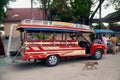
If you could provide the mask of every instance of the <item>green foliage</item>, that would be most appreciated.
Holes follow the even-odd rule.
[[[88,23],[89,17],[90,15],[92,11],[91,12],[91,7],[95,5],[96,3],[100,1],[100,0],[38,0],[40,3],[41,5],[42,3],[42,7],[44,11],[44,15],[45,17],[44,19],[48,18],[50,20],[57,20],[69,22],[78,22],[85,23],[87,21]],[[120,0],[108,0],[106,1],[110,1],[104,5],[105,8],[109,7],[111,4],[114,5],[116,10],[120,13]],[[48,10],[49,16],[47,13]],[[103,0],[101,0],[101,1],[105,1]]]
[[[46,20],[48,16],[47,17],[47,13],[49,9],[49,7],[51,0],[36,0],[39,1],[40,4],[42,4],[43,12],[43,16],[44,14],[43,18]]]
[[[91,0],[53,0],[53,1],[50,6],[49,13],[50,11],[49,15],[49,19],[54,20],[57,18],[58,19],[62,21],[71,22],[81,22],[79,21],[83,22],[85,20],[89,19],[89,16],[91,12],[91,8],[93,4],[93,1]]]
[[[93,42],[95,38],[95,34],[93,33],[92,32],[89,36],[92,43]]]
[[[4,8],[5,8],[7,4],[10,0],[0,0],[0,23],[2,23],[3,18],[6,18],[7,16],[4,10]]]
[[[71,2],[72,7],[74,12],[76,16],[83,17],[87,17],[88,18],[90,14],[90,10],[92,5],[93,4],[91,0],[75,0],[75,2]]]
[[[110,5],[111,3],[119,13],[120,11],[120,0],[108,0]]]
[[[40,40],[41,38],[41,37],[39,33],[35,35],[36,39],[36,40]]]
[[[46,38],[45,34],[42,34],[42,39],[45,40]]]
[[[62,21],[72,21],[73,19],[72,11],[71,10],[69,6],[66,5],[68,4],[64,1],[68,1],[66,0],[54,0],[50,6],[49,12],[50,11],[49,19],[52,20],[57,20],[58,19]]]
[[[38,40],[42,39],[45,40],[46,38],[45,34],[40,35],[39,33],[35,35],[35,39]]]

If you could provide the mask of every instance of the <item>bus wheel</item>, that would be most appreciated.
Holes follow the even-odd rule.
[[[49,67],[57,65],[59,61],[59,57],[55,55],[51,55],[47,57],[45,61],[47,66],[49,66]]]
[[[102,57],[102,50],[98,49],[93,53],[95,54],[91,57],[96,60],[100,60]]]

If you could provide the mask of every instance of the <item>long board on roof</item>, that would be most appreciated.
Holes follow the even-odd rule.
[[[39,28],[43,29],[41,28],[46,29],[53,29],[56,30],[54,29],[59,30],[57,29],[62,30],[72,30],[77,31],[88,32],[92,32],[94,31],[89,28],[91,27],[86,25],[80,24],[71,23],[65,22],[52,21],[38,20],[30,20],[26,19],[28,20],[23,20],[21,24],[20,24],[18,29],[25,28],[23,29],[27,28],[25,29],[29,28],[33,28],[31,29],[36,28],[38,29]]]

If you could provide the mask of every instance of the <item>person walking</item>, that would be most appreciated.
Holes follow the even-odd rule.
[[[106,49],[105,53],[107,53],[107,40],[108,40],[105,34],[103,34],[102,39],[103,44],[105,45]]]
[[[105,34],[102,36],[102,41],[104,45],[105,43],[106,49],[107,47],[107,40],[108,40]]]
[[[117,40],[117,37],[114,35],[112,35],[111,40],[111,41],[113,44],[113,54],[116,54],[116,49],[117,45],[116,47]]]

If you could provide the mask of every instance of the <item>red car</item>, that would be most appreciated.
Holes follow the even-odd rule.
[[[102,58],[102,56],[105,52],[105,45],[101,44],[91,43],[87,36],[88,34],[93,32],[90,28],[90,27],[85,25],[79,24],[70,23],[62,22],[49,21],[31,20],[25,20],[19,25],[18,30],[19,30],[21,35],[20,34],[21,40],[21,46],[22,48],[20,53],[21,53],[23,61],[24,60],[35,60],[33,61],[40,60],[45,61],[46,65],[49,66],[54,66],[58,64],[60,59],[68,57],[82,56],[86,57],[90,56],[94,59],[98,60]]]

